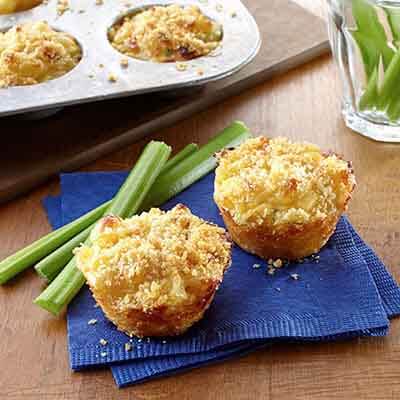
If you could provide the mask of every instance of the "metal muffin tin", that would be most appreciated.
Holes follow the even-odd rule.
[[[255,57],[260,47],[261,39],[256,22],[242,3],[238,0],[221,1],[209,0],[190,1],[186,0],[169,1],[165,0],[104,0],[103,5],[96,5],[96,0],[69,0],[69,10],[59,17],[57,13],[57,0],[50,0],[48,4],[43,4],[25,12],[0,16],[0,30],[5,31],[14,25],[33,21],[46,20],[54,29],[71,34],[79,43],[82,49],[82,60],[75,68],[63,76],[53,80],[35,85],[4,88],[0,88],[0,116],[43,110],[81,103],[158,91],[173,90],[201,85],[226,77],[240,70]],[[193,4],[199,6],[203,13],[221,24],[223,28],[222,44],[213,54],[185,62],[189,65],[185,71],[178,70],[175,63],[158,63],[140,60],[125,56],[114,49],[108,41],[107,32],[110,26],[122,16],[152,5],[168,5],[179,4],[183,6]],[[129,58],[128,68],[121,68],[121,58]],[[111,74],[117,78],[116,82],[108,81]]]

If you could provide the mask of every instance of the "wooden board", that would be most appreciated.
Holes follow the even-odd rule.
[[[2,155],[0,163],[0,202],[4,202],[34,187],[60,171],[70,171],[131,143],[145,135],[172,124],[256,85],[265,80],[306,62],[328,51],[328,41],[324,22],[297,5],[287,0],[246,0],[245,2],[256,19],[261,30],[263,42],[259,55],[252,63],[239,73],[229,78],[211,84],[200,91],[192,90],[175,96],[154,94],[70,107],[52,117],[37,121],[30,121],[12,118],[0,119],[0,130],[2,146]]]

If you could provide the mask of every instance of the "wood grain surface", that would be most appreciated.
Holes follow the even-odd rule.
[[[211,83],[202,88],[190,88],[167,94],[153,94],[69,107],[52,117],[38,121],[24,120],[20,118],[2,119],[1,125],[3,152],[0,173],[0,203],[26,192],[61,171],[66,171],[75,169],[132,143],[139,138],[177,122],[271,78],[328,52],[329,48],[325,26],[321,20],[289,0],[268,0],[268,6],[259,0],[247,0],[247,5],[255,17],[259,26],[263,44],[255,60],[241,71],[228,78]]]
[[[54,319],[32,305],[31,300],[42,290],[42,283],[29,271],[9,285],[0,289],[0,399],[87,400],[97,399],[188,400],[238,399],[315,400],[387,400],[400,398],[400,319],[393,321],[390,334],[387,338],[362,339],[339,343],[317,344],[281,344],[246,357],[121,390],[116,389],[110,372],[105,370],[74,374],[69,370],[66,343],[66,326],[64,318]],[[395,276],[400,280],[400,204],[400,146],[374,143],[348,130],[342,122],[339,103],[341,86],[331,57],[327,56],[229,100],[172,127],[158,132],[151,138],[164,140],[178,149],[192,141],[205,142],[218,130],[234,119],[243,119],[255,133],[271,136],[285,135],[291,138],[312,141],[328,149],[334,149],[353,161],[358,180],[358,186],[348,214],[354,225],[375,249]],[[58,191],[57,179],[27,195],[0,208],[0,256],[3,257],[50,230],[40,203],[43,196]],[[147,139],[84,168],[84,170],[109,170],[129,168]],[[318,14],[324,13],[325,0],[296,0]]]

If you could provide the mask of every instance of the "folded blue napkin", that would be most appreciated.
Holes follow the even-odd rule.
[[[157,339],[131,339],[116,329],[104,316],[100,308],[96,308],[89,290],[85,287],[68,308],[68,336],[71,368],[77,370],[97,366],[110,365],[117,384],[123,386],[201,365],[222,360],[256,350],[275,340],[330,340],[361,336],[381,336],[387,334],[389,323],[388,318],[400,314],[400,291],[394,280],[374,253],[365,245],[346,219],[342,218],[333,237],[319,254],[319,258],[310,258],[301,263],[293,263],[279,270],[272,275],[267,274],[265,262],[234,247],[232,267],[227,273],[213,303],[203,319],[185,334],[177,338]],[[111,198],[126,177],[126,173],[76,173],[61,175],[62,194],[60,198],[46,198],[45,206],[52,224],[56,227],[69,222],[90,209]],[[210,174],[162,207],[168,209],[179,203],[187,204],[196,215],[223,226],[222,220],[212,199],[214,174]],[[108,341],[106,346],[100,345],[100,338]],[[125,346],[129,342],[133,347],[127,352]],[[95,325],[88,324],[89,320],[96,320]],[[261,264],[262,268],[254,268],[254,264]]]

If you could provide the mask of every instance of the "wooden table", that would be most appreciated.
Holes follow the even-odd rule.
[[[42,285],[33,272],[29,271],[9,285],[0,289],[0,399],[85,399],[177,399],[181,400],[208,399],[359,399],[384,400],[400,398],[400,320],[393,321],[390,334],[387,338],[354,340],[342,343],[289,345],[283,344],[234,361],[195,370],[186,374],[159,380],[123,390],[117,390],[109,370],[73,374],[69,369],[66,342],[66,324],[64,318],[52,318],[33,305],[31,300],[42,290]],[[275,80],[256,88],[153,136],[173,145],[177,149],[192,141],[205,142],[217,131],[234,119],[244,120],[255,133],[273,136],[284,135],[294,139],[304,139],[344,154],[346,158],[353,160],[358,180],[358,187],[348,213],[354,225],[375,249],[395,276],[400,280],[400,211],[399,200],[400,190],[399,147],[372,142],[348,130],[342,122],[339,105],[340,85],[331,57],[325,57]],[[57,193],[59,183],[55,180],[28,195],[0,208],[1,258],[46,233],[50,230],[41,205],[41,198],[51,193]],[[143,141],[88,166],[85,170],[110,170],[128,168],[136,158],[139,150],[149,139]],[[323,15],[325,0],[296,0],[318,14]]]

